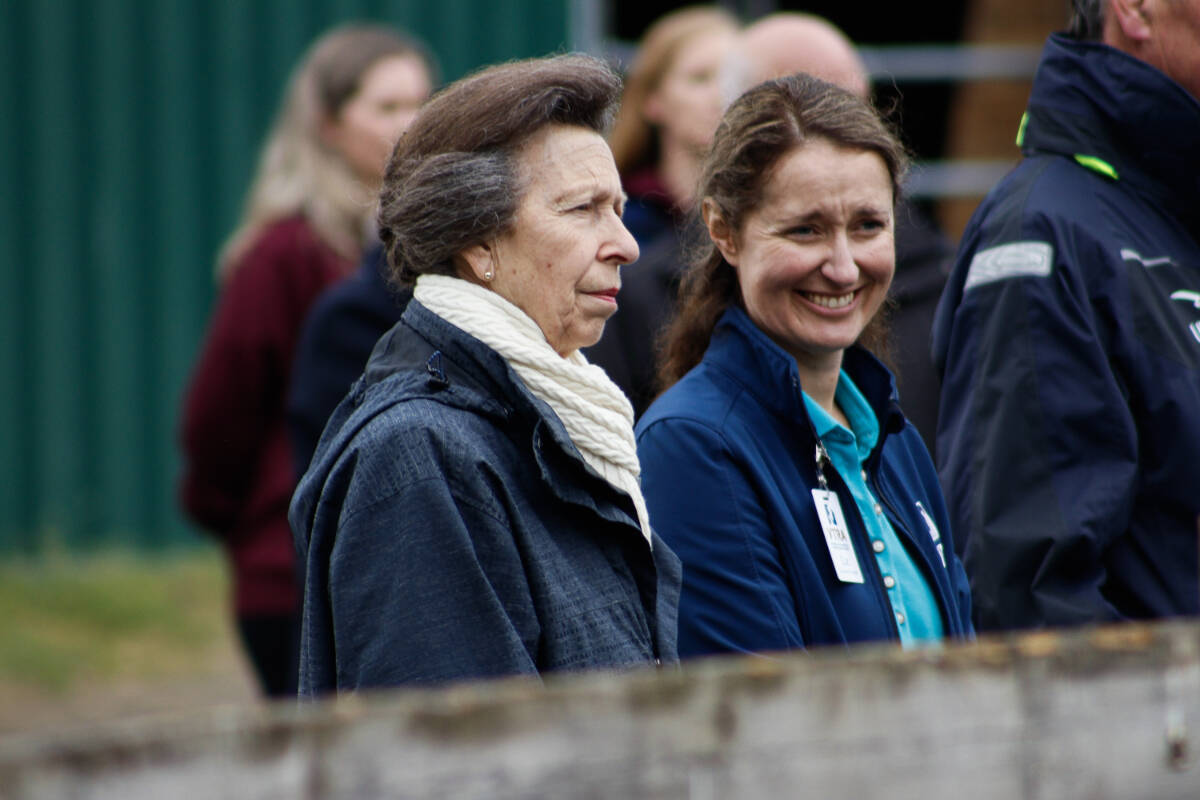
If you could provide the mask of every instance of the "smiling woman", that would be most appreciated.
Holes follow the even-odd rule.
[[[587,363],[578,348],[595,343],[616,306],[621,266],[637,259],[638,247],[620,220],[625,197],[604,134],[619,94],[619,79],[604,63],[579,55],[494,66],[449,87],[428,104],[390,157],[381,200],[380,229],[395,280],[413,286],[413,300],[396,326],[379,341],[362,378],[335,412],[292,504],[290,517],[307,570],[300,685],[302,695],[380,686],[674,661],[679,562],[651,530],[640,486],[630,404],[600,368]]]
[[[830,413],[841,416],[833,397],[838,380],[843,350],[853,345],[882,306],[894,272],[893,189],[885,160],[875,152],[841,147],[822,137],[781,157],[764,187],[760,207],[747,214],[738,232],[725,220],[715,199],[707,198],[702,211],[722,258],[736,270],[745,310],[756,325],[795,359],[803,387]]]
[[[761,84],[733,103],[717,131],[701,184],[701,210],[712,244],[684,277],[680,311],[667,336],[666,371],[670,386],[644,414],[637,427],[645,495],[652,522],[683,560],[685,575],[680,605],[679,654],[765,651],[872,640],[894,640],[906,647],[971,634],[967,583],[951,544],[946,512],[930,456],[897,405],[892,375],[862,343],[880,339],[880,314],[894,270],[893,209],[907,159],[896,138],[868,105],[842,89],[802,74]]]

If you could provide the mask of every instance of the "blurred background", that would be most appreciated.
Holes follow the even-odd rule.
[[[1,0],[0,5],[0,471],[0,620],[0,732],[32,725],[164,707],[164,696],[179,700],[178,674],[202,670],[215,688],[196,690],[187,702],[250,697],[254,694],[228,630],[224,565],[212,544],[185,523],[174,499],[179,470],[177,435],[181,395],[214,300],[213,264],[217,248],[235,223],[257,152],[291,67],[311,40],[335,23],[356,19],[392,23],[429,43],[448,82],[486,63],[565,50],[586,50],[625,66],[642,31],[661,14],[687,3],[601,0],[169,0]],[[828,17],[861,47],[883,106],[890,107],[920,162],[909,187],[955,240],[978,200],[1018,156],[1013,142],[1042,40],[1065,25],[1067,0],[931,0],[918,4],[856,0],[796,2],[721,2],[746,22],[776,10],[802,10]],[[156,700],[139,699],[139,687],[156,680],[169,688]],[[111,700],[88,711],[72,698],[88,692]]]

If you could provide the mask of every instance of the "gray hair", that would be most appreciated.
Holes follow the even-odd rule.
[[[603,135],[612,123],[620,93],[620,78],[605,62],[583,55],[564,55],[513,62],[491,67],[454,83],[433,98],[396,145],[386,171],[380,200],[379,227],[395,283],[408,286],[422,273],[455,275],[454,257],[470,247],[492,241],[512,227],[525,187],[517,166],[521,150],[530,137],[550,123],[584,127]]]
[[[1106,0],[1071,0],[1072,9],[1068,32],[1073,38],[1083,41],[1099,41],[1103,36],[1104,13],[1106,9]]]

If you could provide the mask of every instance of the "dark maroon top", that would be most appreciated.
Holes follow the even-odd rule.
[[[298,336],[308,308],[324,289],[351,271],[353,265],[320,240],[304,218],[297,216],[269,225],[239,261],[220,294],[185,399],[182,423],[184,470],[179,496],[184,510],[197,524],[216,535],[228,550],[234,571],[235,608],[240,615],[282,614],[297,611],[298,599],[293,539],[287,521],[287,508],[296,483],[285,425],[285,400]]]

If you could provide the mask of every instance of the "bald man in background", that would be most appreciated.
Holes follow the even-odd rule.
[[[747,88],[763,81],[802,71],[842,87],[864,99],[869,99],[870,85],[867,69],[849,38],[839,29],[824,18],[799,12],[780,12],[763,17],[744,29],[739,39],[739,46],[730,60],[728,72],[734,80],[730,101]]]
[[[954,245],[918,207],[902,197],[897,204],[895,226],[896,270],[889,296],[897,303],[890,316],[890,335],[902,409],[921,434],[930,452],[934,452],[940,387],[931,356],[931,330],[934,313],[954,256]],[[803,71],[835,84],[869,101],[871,92],[869,74],[852,41],[838,28],[820,16],[796,12],[781,12],[765,16],[743,30],[737,48],[727,62],[725,85],[730,101],[756,83]]]

